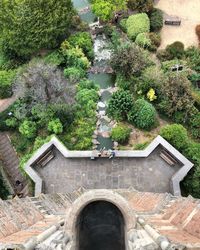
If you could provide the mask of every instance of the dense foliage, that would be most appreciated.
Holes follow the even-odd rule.
[[[74,12],[73,7],[71,0],[62,0],[58,1],[52,0],[42,0],[37,2],[29,0],[24,0],[12,1],[2,0],[0,3],[0,28],[2,47],[3,51],[7,56],[12,57],[16,56],[25,58],[36,52],[40,49],[45,48],[53,48],[57,46],[61,40],[67,33],[69,29]]]
[[[136,44],[144,48],[147,48],[151,46],[151,39],[149,37],[148,33],[141,33],[137,35],[135,42]]]
[[[118,125],[112,129],[111,133],[111,137],[113,140],[118,142],[122,144],[127,142],[130,136],[131,129],[127,126],[122,124],[120,124]]]
[[[127,28],[127,32],[130,39],[135,40],[138,34],[143,33],[149,32],[150,30],[150,22],[148,17],[147,14],[143,13],[139,14],[137,14],[129,16],[126,23]]]
[[[127,91],[119,90],[113,94],[109,102],[108,109],[107,111],[109,115],[117,120],[126,120],[128,112],[132,109],[133,103],[133,98],[131,94]]]
[[[157,117],[155,107],[154,109],[153,105],[143,99],[138,99],[134,104],[132,109],[129,113],[128,116],[128,120],[132,123],[137,127],[141,129],[145,129],[148,130],[155,126]]]
[[[128,0],[128,7],[133,10],[137,10],[141,12],[148,12],[152,10],[153,8],[153,0]]]
[[[93,11],[96,15],[97,16],[104,21],[107,21],[113,18],[114,17],[114,13],[121,10],[125,10],[127,7],[127,0],[92,0],[92,9]]]
[[[163,26],[163,14],[162,10],[154,8],[150,13],[150,27],[151,31],[156,32],[154,31],[159,31]]]
[[[111,64],[115,72],[119,73],[123,75],[127,78],[128,78],[134,75],[137,76],[141,74],[142,70],[144,70],[146,66],[150,64],[150,61],[147,56],[146,52],[134,44],[133,44],[127,43],[129,44],[125,44],[118,47],[117,50],[113,55],[111,59]]]
[[[16,73],[15,71],[7,71],[3,70],[5,71],[0,71],[0,98],[7,98],[11,96],[12,94],[12,84],[13,84]]]

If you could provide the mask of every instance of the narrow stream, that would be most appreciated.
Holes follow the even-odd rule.
[[[108,103],[114,89],[114,78],[111,72],[112,72],[108,62],[111,56],[111,51],[109,48],[109,41],[103,33],[98,35],[94,35],[94,49],[95,57],[93,65],[88,74],[88,79],[93,80],[100,88],[99,95],[100,93],[100,99],[98,105],[98,119],[97,126],[96,130],[94,134],[95,139],[93,139],[94,144],[94,148],[98,150],[104,148],[107,150],[113,149],[113,142],[110,137],[110,133],[114,123],[111,119],[106,116],[106,111]],[[86,0],[73,0],[74,6],[77,10],[81,19],[91,25],[95,21],[96,17],[92,12],[90,8],[90,3]]]

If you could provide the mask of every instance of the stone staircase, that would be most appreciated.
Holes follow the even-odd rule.
[[[4,170],[13,189],[16,193],[16,187],[15,183],[17,179],[18,180],[23,184],[23,188],[21,192],[26,196],[29,194],[29,190],[27,181],[23,175],[21,173],[19,167],[19,160],[17,155],[14,149],[11,144],[9,137],[6,133],[0,133],[0,156],[5,168]]]

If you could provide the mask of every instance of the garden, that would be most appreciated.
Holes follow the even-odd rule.
[[[94,62],[94,50],[93,45],[94,39],[88,24],[80,19],[70,0],[63,0],[55,3],[53,0],[45,1],[45,9],[50,9],[49,13],[45,12],[42,2],[36,6],[28,0],[9,3],[4,0],[0,4],[0,99],[9,98],[13,95],[17,97],[16,101],[0,114],[0,131],[8,131],[12,142],[21,160],[21,167],[41,145],[55,135],[71,150],[88,150],[93,148],[92,136],[96,128],[97,118],[97,105],[99,101],[99,87],[95,82],[88,79],[88,73]],[[144,149],[156,135],[160,134],[196,165],[182,183],[183,194],[200,198],[200,92],[199,88],[200,76],[200,47],[186,47],[181,41],[175,41],[164,49],[159,49],[161,42],[161,32],[163,25],[163,14],[162,10],[155,8],[152,0],[142,1],[126,0],[91,0],[91,7],[94,14],[100,18],[100,23],[103,27],[103,34],[109,42],[112,53],[109,63],[114,72],[115,84],[116,89],[110,98],[106,111],[109,118],[115,121],[115,125],[112,129],[110,135],[111,139],[119,144],[118,149]],[[132,140],[136,133],[142,134],[142,140]],[[196,29],[197,38],[199,36],[199,25]]]

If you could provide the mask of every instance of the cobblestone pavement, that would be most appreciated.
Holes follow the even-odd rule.
[[[180,166],[175,166],[173,167],[167,164],[159,155],[161,148],[158,147],[148,158],[116,158],[112,159],[104,158],[100,158],[95,160],[85,159],[66,159],[55,149],[56,153],[56,157],[52,160],[43,168],[35,167],[36,170],[40,175],[44,181],[44,193],[61,192],[71,192],[82,186],[83,187],[89,189],[108,188],[106,189],[127,188],[132,187],[140,191],[159,192],[170,192],[169,183],[171,178]]]

